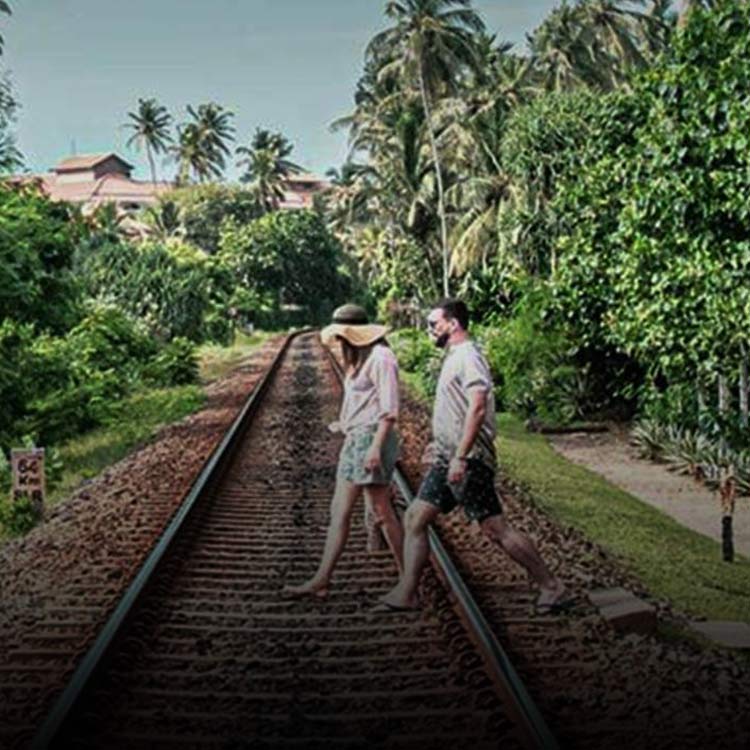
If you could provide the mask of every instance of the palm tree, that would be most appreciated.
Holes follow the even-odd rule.
[[[14,98],[10,81],[7,76],[0,76],[0,174],[12,173],[23,166],[23,156],[17,148],[14,135],[11,131],[11,126],[15,119],[18,104]]]
[[[647,12],[641,12],[632,6],[644,5],[644,0],[633,0],[627,3],[620,0],[585,0],[574,6],[564,4],[552,11],[528,39],[535,65],[548,89],[559,91],[571,89],[583,85],[603,90],[610,90],[627,84],[631,70],[645,67],[666,44],[669,23],[666,19],[664,1],[656,0]]]
[[[277,209],[280,202],[284,197],[284,184],[289,175],[302,171],[299,166],[287,158],[293,150],[293,145],[281,134],[258,128],[252,138],[249,146],[241,146],[236,149],[237,155],[244,157],[237,162],[237,166],[244,167],[245,171],[239,179],[243,182],[249,183],[251,189],[255,195],[259,206],[264,213]]]
[[[177,169],[176,184],[185,185],[189,183],[192,175],[196,176],[202,181],[203,177],[209,173],[209,169],[206,163],[206,156],[203,148],[201,131],[195,123],[184,123],[177,127],[178,136],[177,143],[170,148],[173,160],[177,162]]]
[[[118,208],[114,202],[107,202],[97,205],[85,218],[85,222],[89,228],[92,244],[98,246],[108,243],[117,243],[123,235],[123,223],[127,217],[126,213]]]
[[[157,239],[165,241],[174,238],[180,238],[185,236],[185,228],[182,222],[182,216],[180,208],[176,201],[168,200],[162,200],[155,206],[151,206],[146,209],[144,216],[146,222],[151,228],[153,236]]]
[[[234,129],[230,121],[234,114],[215,103],[201,104],[197,109],[189,105],[187,111],[191,118],[191,122],[183,123],[178,126],[178,143],[170,148],[173,160],[178,163],[177,184],[187,184],[193,175],[201,182],[205,182],[212,177],[220,179],[226,166],[225,156],[231,152],[227,143],[233,139]]]
[[[374,189],[373,178],[376,174],[371,166],[350,162],[345,162],[340,171],[334,168],[329,169],[326,174],[330,182],[330,188],[323,194],[327,214],[329,218],[329,227],[335,234],[343,234],[354,224],[365,225],[373,219],[372,212],[368,210],[368,205]]]
[[[200,131],[202,147],[205,153],[205,160],[211,173],[216,177],[220,177],[226,165],[225,157],[231,153],[229,142],[233,141],[235,130],[230,121],[233,116],[232,112],[224,109],[221,105],[213,102],[199,105],[197,111],[190,105],[186,108]]]
[[[532,34],[527,36],[527,42],[536,68],[548,89],[556,91],[565,91],[584,84],[603,85],[602,71],[590,46],[590,41],[581,25],[581,15],[579,9],[563,4],[552,11]]]
[[[8,15],[12,14],[11,8],[5,0],[0,0],[0,13]],[[4,41],[3,37],[0,34],[0,56],[3,51]]]
[[[154,154],[166,152],[168,147],[172,140],[169,130],[172,118],[164,106],[157,103],[155,98],[139,99],[137,112],[129,112],[128,116],[132,122],[125,123],[124,127],[133,131],[133,133],[126,143],[129,148],[134,143],[138,150],[145,148],[146,153],[150,168],[154,192],[156,188],[156,173],[154,161]]]
[[[371,60],[383,62],[379,75],[384,78],[394,74],[408,88],[417,88],[425,116],[435,174],[442,255],[443,279],[443,293],[449,295],[449,264],[450,256],[445,209],[443,174],[432,117],[433,105],[437,96],[455,88],[459,77],[465,69],[474,67],[476,62],[473,33],[484,31],[483,21],[470,6],[470,0],[388,0],[384,14],[394,21],[394,25],[375,36],[368,46],[367,55]]]

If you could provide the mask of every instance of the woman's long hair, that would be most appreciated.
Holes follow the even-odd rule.
[[[342,349],[342,354],[347,372],[352,375],[356,375],[367,360],[375,346],[379,344],[388,346],[387,342],[384,337],[377,340],[366,346],[361,347],[357,347],[351,344],[343,337],[339,337]]]

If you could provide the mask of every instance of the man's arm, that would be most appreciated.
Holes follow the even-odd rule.
[[[448,478],[449,482],[459,482],[466,473],[466,459],[482,426],[487,410],[487,390],[483,388],[472,388],[468,393],[469,402],[464,422],[462,436],[454,456],[449,464]]]

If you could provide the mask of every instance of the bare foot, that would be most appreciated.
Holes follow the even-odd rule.
[[[554,585],[548,588],[546,587],[542,588],[539,596],[536,601],[536,608],[540,611],[552,611],[565,608],[571,604],[573,600],[572,596],[565,586],[560,580],[556,580]]]
[[[380,604],[384,605],[385,608],[389,608],[394,611],[405,611],[418,610],[421,606],[419,600],[416,595],[410,598],[401,593],[396,587],[379,599]]]
[[[283,587],[281,594],[292,597],[306,597],[310,596],[322,599],[326,598],[328,594],[328,583],[317,582],[314,579],[298,585],[288,585]]]

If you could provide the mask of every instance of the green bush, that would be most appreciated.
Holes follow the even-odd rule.
[[[184,231],[184,239],[209,254],[217,253],[219,247],[222,224],[227,220],[231,220],[240,225],[244,225],[259,217],[261,212],[255,197],[248,189],[218,184],[207,184],[183,187],[173,190],[165,196],[165,200],[170,200],[177,208]]]
[[[750,190],[748,137],[750,114],[741,97],[750,79],[750,9],[747,4],[729,0],[709,9],[695,8],[661,60],[635,83],[629,99],[638,103],[633,132],[608,154],[581,155],[581,169],[554,201],[556,210],[567,217],[568,227],[557,240],[560,263],[554,282],[559,314],[585,347],[614,350],[631,359],[649,379],[641,394],[644,414],[684,427],[698,426],[696,399],[685,397],[697,382],[715,383],[719,373],[727,376],[734,391],[744,350],[750,348],[746,324],[750,316],[750,245],[748,195]],[[738,412],[725,417],[706,412],[715,429],[733,440],[742,438]],[[634,378],[630,392],[639,387]]]
[[[85,318],[64,337],[45,335],[35,336],[32,327],[6,321],[0,326],[0,414],[3,418],[0,445],[7,447],[20,435],[31,434],[43,445],[53,444],[100,424],[107,418],[112,404],[146,382],[162,386],[196,382],[198,367],[193,342],[178,337],[162,347],[150,336],[143,324],[132,320],[114,306],[93,305]]]
[[[574,364],[575,349],[559,328],[550,325],[544,318],[544,300],[540,295],[529,294],[516,308],[515,315],[500,327],[492,326],[477,329],[477,335],[484,348],[495,382],[498,407],[529,417],[537,417],[546,422],[567,423],[580,415],[582,395],[578,371]]]
[[[72,268],[78,225],[72,219],[70,211],[64,204],[54,203],[32,188],[12,189],[0,183],[0,320],[13,320],[32,324],[38,329],[62,334],[79,319],[79,289]]]
[[[231,339],[234,324],[228,315],[229,299],[236,282],[228,268],[218,260],[178,241],[144,243],[138,246],[125,243],[106,244],[81,258],[80,265],[87,293],[93,298],[118,306],[132,318],[142,321],[154,337],[164,341],[181,336],[199,343],[210,339],[227,344]]]
[[[194,383],[198,380],[199,366],[196,347],[194,343],[184,338],[177,337],[163,347],[153,360],[146,368],[144,374],[150,384],[160,387],[166,387],[176,385],[186,385]]]
[[[158,344],[149,334],[145,326],[129,317],[117,306],[96,304],[91,306],[88,314],[70,333],[68,338],[75,361],[87,369],[104,371],[113,370],[117,372],[119,377],[134,380],[138,378],[143,364],[155,356],[158,350]]]
[[[412,328],[403,328],[389,335],[388,340],[396,355],[401,369],[406,372],[415,374],[419,378],[423,392],[432,395],[435,391],[442,361],[442,351],[435,346],[424,331]]]
[[[0,526],[13,536],[19,536],[27,533],[38,524],[42,517],[38,509],[34,507],[30,499],[24,498],[13,500],[3,496],[0,500]]]
[[[231,221],[222,228],[219,258],[233,274],[235,286],[246,291],[245,302],[257,300],[258,309],[244,311],[253,315],[252,322],[273,328],[291,322],[323,323],[328,321],[332,310],[346,299],[349,290],[348,277],[339,270],[341,259],[341,246],[327,229],[321,216],[310,210],[274,211],[244,226]]]
[[[112,401],[122,396],[124,392],[121,382],[114,372],[93,371],[88,374],[85,382],[72,383],[67,389],[59,389],[45,392],[28,403],[26,416],[19,421],[19,429],[36,435],[41,444],[46,445],[53,444],[100,424]]]
[[[27,384],[21,411],[17,414],[15,432],[35,434],[44,445],[56,442],[101,423],[111,402],[121,398],[140,382],[144,368],[157,355],[158,345],[148,334],[143,326],[129,319],[123,312],[112,306],[93,305],[84,319],[65,337],[40,336],[29,343],[25,371],[19,374]],[[45,378],[39,378],[37,373],[45,373]]]
[[[7,319],[0,322],[0,446],[6,446],[14,433],[14,425],[19,416],[23,413],[34,383],[38,379],[38,375],[31,380],[31,345],[34,339],[34,330],[32,324],[23,324]]]

